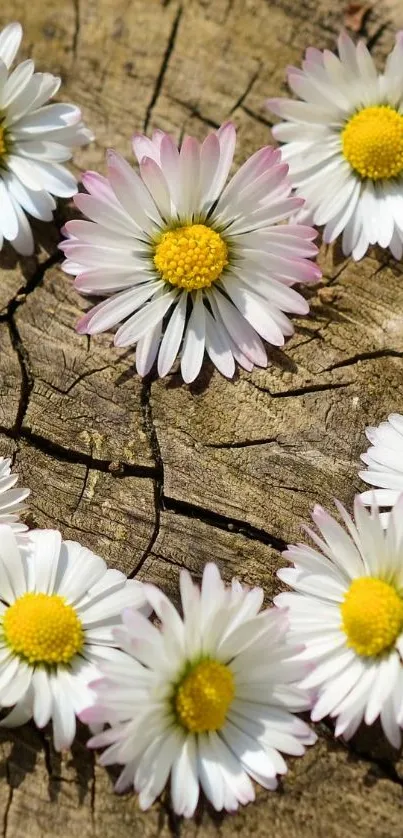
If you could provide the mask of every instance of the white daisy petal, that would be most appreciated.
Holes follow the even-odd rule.
[[[205,312],[205,324],[206,328],[205,343],[206,350],[211,360],[218,370],[225,376],[229,378],[233,377],[235,370],[235,366],[234,357],[232,353],[230,344],[224,331],[219,329],[217,323],[206,307]]]
[[[222,811],[225,804],[225,790],[223,777],[216,759],[215,752],[210,745],[208,736],[204,734],[198,736],[198,767],[199,781],[204,793],[216,811]]]
[[[14,60],[21,42],[23,33],[21,25],[16,22],[7,25],[0,33],[0,57],[7,67],[9,68]]]
[[[4,238],[11,240],[15,239],[17,237],[18,229],[18,220],[15,212],[13,203],[10,197],[7,187],[2,179],[0,179],[0,230]]]
[[[34,191],[23,185],[21,181],[13,175],[9,173],[4,173],[4,181],[9,191],[20,206],[24,210],[34,217],[44,221],[51,221],[56,204],[51,195],[44,191]]]
[[[77,195],[74,203],[91,221],[68,222],[64,230],[69,239],[60,245],[67,258],[62,268],[76,277],[75,287],[83,294],[110,296],[82,317],[77,327],[79,333],[95,334],[118,325],[114,345],[124,347],[137,344],[136,364],[139,375],[147,375],[158,356],[158,374],[167,375],[179,355],[183,380],[190,383],[199,375],[205,351],[222,375],[233,377],[236,360],[247,370],[267,364],[267,354],[259,336],[279,347],[293,332],[293,325],[285,313],[307,314],[309,306],[302,296],[289,290],[292,284],[317,282],[322,273],[310,260],[318,251],[312,243],[316,231],[299,223],[290,225],[290,235],[284,235],[283,225],[273,226],[289,217],[304,201],[291,195],[292,187],[279,151],[268,147],[256,152],[225,187],[235,148],[235,128],[228,122],[202,142],[186,135],[179,150],[171,136],[161,131],[154,132],[152,139],[136,134],[132,144],[139,163],[139,175],[118,153],[108,151],[108,179],[89,171],[82,178],[89,195]],[[10,171],[29,193],[41,189],[41,173],[26,165],[24,158],[10,157]],[[242,279],[250,272],[249,263],[254,264],[254,275],[258,275],[259,290]],[[51,139],[52,113],[48,113],[48,154],[56,155]],[[33,118],[25,129],[25,144],[35,139]],[[30,145],[32,157],[38,146]]]
[[[379,75],[366,45],[361,41],[356,45],[343,33],[338,40],[339,58],[327,50],[323,52],[309,48],[301,70],[291,67],[288,72],[289,86],[301,101],[286,99],[269,100],[267,106],[285,121],[274,127],[273,134],[283,143],[282,156],[290,164],[290,176],[298,196],[305,198],[306,203],[300,217],[307,214],[318,224],[325,224],[324,241],[331,242],[343,233],[342,247],[345,255],[352,255],[354,260],[362,259],[371,243],[390,249],[395,258],[401,259],[403,240],[401,222],[403,203],[403,170],[401,164],[403,149],[403,95],[401,63],[402,58],[401,37],[397,35],[395,47],[387,60],[384,75]]]
[[[156,206],[141,178],[136,174],[123,157],[112,151],[108,153],[108,170],[110,182],[115,194],[122,206],[140,229],[149,232],[152,228],[148,215],[158,224],[161,220]]]
[[[176,358],[182,339],[183,332],[185,327],[187,300],[188,295],[185,292],[179,299],[174,311],[171,315],[163,337],[158,355],[158,372],[160,377],[164,377],[170,370]]]
[[[400,749],[402,739],[401,730],[396,720],[393,703],[392,695],[389,699],[384,702],[380,715],[382,727],[388,740],[396,749]]]
[[[140,795],[140,805],[147,809],[162,790],[171,772],[171,794],[174,811],[186,817],[193,816],[201,787],[215,809],[232,811],[254,799],[253,778],[269,788],[276,788],[276,773],[285,773],[286,765],[279,751],[300,755],[315,738],[308,726],[289,712],[298,694],[298,708],[307,706],[309,698],[295,686],[291,670],[293,653],[286,641],[286,621],[280,609],[260,611],[264,591],[244,589],[235,579],[230,588],[225,587],[216,566],[209,562],[204,571],[201,591],[193,584],[188,571],[181,572],[180,586],[183,611],[183,621],[165,595],[152,585],[145,585],[146,595],[159,620],[158,626],[132,610],[124,613],[124,627],[115,633],[122,647],[121,658],[99,663],[103,677],[93,684],[94,704],[79,715],[83,721],[93,724],[109,723],[110,728],[90,740],[90,747],[107,747],[100,761],[104,764],[118,763],[125,766],[118,784],[122,790],[133,782]],[[257,681],[250,677],[250,659],[254,656],[263,661]],[[232,638],[232,647],[225,648],[225,637]],[[243,659],[237,648],[249,649]],[[295,679],[304,669],[296,667]],[[238,698],[241,683],[243,696]]]
[[[7,716],[0,721],[0,726],[11,728],[17,727],[26,724],[32,717],[32,697],[30,691],[22,702],[16,705]]]
[[[171,770],[172,764],[180,750],[184,737],[179,730],[175,729],[167,735],[164,734],[161,740],[157,739],[152,742],[148,750],[143,757],[135,777],[135,785],[139,793],[139,803],[141,808],[145,810],[149,808],[165,786]],[[140,771],[145,772],[139,781],[137,778]]]
[[[9,707],[23,701],[32,681],[32,668],[23,662],[20,662],[17,670],[8,686],[3,686],[1,694],[1,698],[2,706]]]
[[[379,715],[382,709],[384,704],[393,690],[401,668],[401,661],[399,655],[395,652],[380,662],[376,680],[374,684],[366,707],[365,716],[365,721],[369,726],[374,722]]]
[[[224,776],[224,781],[226,785],[230,787],[235,796],[236,800],[243,805],[254,801],[255,797],[255,793],[253,785],[248,774],[242,767],[236,757],[228,747],[221,737],[216,734],[210,734],[210,741],[216,753],[216,758],[220,766],[221,771]]]
[[[58,531],[35,530],[30,532],[20,546],[12,529],[1,524],[0,587],[1,611],[0,652],[0,708],[14,707],[1,723],[7,726],[22,724],[32,716],[38,727],[44,727],[51,719],[53,726],[55,747],[60,750],[70,747],[75,734],[77,713],[92,704],[93,696],[88,683],[99,676],[98,661],[107,661],[111,665],[121,659],[113,634],[122,624],[121,612],[129,605],[142,609],[148,609],[144,588],[140,582],[129,580],[121,572],[107,569],[103,560],[75,542],[63,542]],[[9,460],[0,465],[0,499],[4,488],[17,479],[10,477]]]
[[[3,601],[9,603],[26,592],[27,587],[25,569],[19,546],[18,536],[8,524],[0,524],[0,573],[2,588],[0,596]]]
[[[180,202],[176,209],[183,218],[190,218],[198,212],[200,204],[200,147],[198,142],[194,137],[185,136],[181,148],[179,158],[180,186]]]
[[[198,375],[202,364],[205,346],[205,310],[201,292],[197,291],[193,300],[193,309],[185,333],[181,358],[181,372],[185,383],[191,383]]]
[[[22,37],[22,29],[19,23],[11,23],[0,32],[0,106],[2,117],[0,132],[0,250],[5,240],[10,241],[15,250],[22,255],[31,255],[34,250],[33,234],[25,212],[40,220],[51,221],[56,204],[52,196],[69,197],[77,192],[76,178],[61,164],[71,159],[74,146],[88,143],[93,137],[82,123],[80,109],[68,104],[49,105],[45,104],[59,90],[60,80],[48,73],[35,73],[34,62],[30,59],[21,63],[9,74],[9,69],[14,59]]]
[[[159,321],[153,328],[148,330],[145,335],[139,339],[136,345],[136,367],[140,376],[144,377],[149,373],[158,354],[162,332],[162,321]]]
[[[389,508],[393,507],[403,489],[403,417],[399,414],[391,414],[386,421],[381,423],[378,427],[367,429],[367,435],[372,445],[361,458],[367,466],[366,470],[360,472],[360,477],[366,482],[375,487],[379,488],[365,492],[360,495],[362,502],[367,506],[371,506],[374,502],[382,507]],[[383,520],[386,527],[388,520],[388,516],[384,516]]]
[[[124,581],[120,590],[113,590],[108,593],[108,597],[98,597],[95,602],[91,601],[91,592],[88,596],[89,603],[77,606],[77,610],[82,620],[83,626],[86,627],[110,618],[117,614],[122,614],[123,610],[131,606],[136,607],[140,607],[145,601],[145,595],[142,594],[142,585],[135,580],[126,580],[124,576]]]
[[[255,364],[265,367],[267,363],[267,356],[263,345],[257,333],[249,323],[241,314],[235,306],[231,303],[216,289],[212,289],[209,299],[212,305],[214,316],[218,313],[224,322],[230,336],[241,352]]]
[[[52,693],[49,681],[49,676],[45,669],[39,667],[34,670],[32,678],[34,698],[33,699],[33,717],[36,725],[40,728],[46,727],[51,717],[52,711]]]
[[[32,230],[26,215],[22,208],[10,192],[10,196],[18,223],[18,230],[17,234],[13,240],[12,244],[15,250],[22,255],[31,255],[34,251],[34,243]]]
[[[114,340],[116,346],[121,347],[129,346],[135,343],[146,334],[148,330],[156,327],[163,319],[165,315],[177,297],[178,292],[174,290],[167,293],[156,296],[136,313],[129,318],[117,331]],[[161,290],[161,283],[156,282],[153,291],[155,292]]]
[[[199,786],[197,770],[197,753],[195,737],[191,736],[186,738],[180,751],[172,765],[171,782],[171,790],[172,802],[174,810],[177,814],[188,818],[193,815],[197,805],[199,797]]]
[[[303,544],[289,548],[283,556],[293,564],[292,570],[277,572],[297,593],[283,593],[275,598],[275,604],[286,608],[289,622],[288,641],[303,648],[295,654],[294,663],[302,662],[310,665],[310,671],[299,684],[306,690],[315,690],[316,696],[311,715],[312,721],[318,721],[328,714],[336,718],[336,734],[350,739],[362,721],[371,726],[379,716],[385,734],[392,744],[400,743],[399,727],[403,724],[402,706],[403,669],[401,653],[403,646],[403,573],[401,567],[403,544],[403,493],[394,507],[385,527],[374,497],[369,512],[359,498],[354,501],[355,520],[351,519],[342,505],[336,503],[346,529],[321,508],[315,508],[313,517],[323,536],[324,541],[307,528],[319,549],[315,550]],[[393,436],[398,421],[393,428],[383,424],[380,429],[380,437]],[[370,428],[367,434],[374,443],[379,429]],[[334,591],[336,577],[339,592],[336,597]]]
[[[6,122],[9,123],[8,112],[7,110],[11,104],[20,94],[24,89],[33,75],[34,69],[34,62],[30,59],[21,63],[10,75],[5,85],[2,95],[2,107],[7,111]]]
[[[63,688],[63,672],[61,677],[50,677],[49,682],[52,695],[52,714],[54,745],[57,751],[69,749],[73,741],[76,730],[76,717],[69,696]]]
[[[151,281],[143,284],[134,291],[132,290],[121,292],[107,299],[90,310],[78,323],[77,328],[79,333],[97,334],[115,325],[122,317],[126,317],[131,311],[135,311],[140,307],[140,314],[143,310],[141,307],[149,298],[154,296],[161,288],[161,283]]]
[[[88,592],[91,588],[94,593],[94,587],[107,573],[107,567],[104,560],[76,542],[68,541],[63,542],[57,541],[57,558],[60,553],[60,562],[63,568],[62,578],[57,578],[56,569],[53,584],[54,590],[70,604],[77,602],[84,596],[89,599]]]
[[[4,662],[0,668],[0,696],[4,690],[5,692],[17,674],[20,666],[20,660],[17,658],[11,656]]]
[[[171,201],[168,186],[163,173],[161,169],[153,159],[146,157],[141,159],[140,164],[140,170],[142,179],[147,187],[162,217],[166,218],[169,217],[171,209]]]
[[[35,578],[35,591],[50,594],[54,592],[58,566],[59,556],[62,542],[60,533],[55,530],[35,530],[30,532],[29,537],[31,550],[27,559],[31,578]]]

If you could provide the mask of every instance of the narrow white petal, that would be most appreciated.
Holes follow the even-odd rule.
[[[146,334],[149,329],[153,329],[159,323],[160,323],[177,296],[178,292],[176,289],[154,299],[146,305],[137,313],[128,319],[124,325],[120,327],[115,337],[115,345],[121,347],[129,346],[135,343]],[[161,287],[161,283],[155,283],[154,289],[157,290]]]
[[[21,43],[23,31],[22,30],[21,23],[9,23],[0,33],[0,57],[6,66],[10,67],[15,57]]]
[[[187,304],[188,294],[185,292],[180,295],[179,300],[172,314],[166,327],[164,336],[162,340],[158,356],[158,373],[163,378],[170,370],[177,356],[182,339],[183,333],[185,327]]]
[[[193,299],[193,308],[185,333],[181,357],[181,371],[185,383],[191,383],[196,378],[200,371],[203,360],[205,345],[205,313],[203,299],[201,291],[197,291]]]
[[[196,745],[194,736],[187,736],[178,755],[172,765],[171,784],[171,792],[173,808],[176,814],[189,818],[193,815],[196,808],[199,797],[199,783],[197,769],[197,756]]]

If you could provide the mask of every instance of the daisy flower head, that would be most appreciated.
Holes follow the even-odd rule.
[[[403,494],[392,511],[385,532],[375,504],[370,512],[356,497],[353,520],[342,506],[336,502],[344,527],[320,507],[315,508],[313,518],[321,536],[307,528],[316,548],[303,544],[290,547],[284,555],[294,567],[279,570],[277,575],[295,591],[278,594],[274,602],[281,607],[287,607],[290,625],[290,642],[297,640],[306,647],[296,658],[311,666],[311,673],[299,683],[302,688],[315,691],[311,715],[312,721],[318,721],[329,715],[335,719],[335,734],[350,739],[362,722],[371,726],[379,716],[384,733],[392,745],[400,748],[403,720]]]
[[[10,710],[0,723],[4,727],[19,726],[32,718],[40,729],[52,720],[55,749],[60,750],[70,747],[76,732],[76,714],[91,703],[94,695],[88,685],[98,674],[98,664],[104,657],[113,660],[118,655],[111,630],[121,623],[120,614],[129,604],[139,607],[145,606],[142,583],[127,579],[119,570],[107,569],[104,560],[76,542],[62,540],[59,532],[51,530],[31,530],[29,540],[21,551],[10,527],[0,525],[0,708]]]
[[[103,765],[118,763],[124,766],[115,788],[120,792],[132,785],[139,794],[140,807],[147,809],[162,791],[170,775],[171,801],[176,814],[191,818],[197,805],[200,785],[215,809],[232,811],[254,799],[253,779],[270,790],[277,787],[276,775],[286,773],[286,764],[281,753],[303,755],[305,745],[312,744],[317,737],[304,722],[292,714],[308,707],[307,695],[292,682],[300,677],[304,666],[293,662],[294,650],[285,642],[287,616],[278,609],[261,610],[263,592],[259,587],[248,591],[235,579],[227,589],[215,564],[208,564],[204,570],[201,588],[192,583],[189,573],[182,571],[180,579],[183,620],[163,592],[151,585],[145,585],[147,600],[161,622],[158,628],[140,614],[129,608],[123,615],[124,627],[114,632],[123,650],[121,663],[105,661],[101,666],[103,677],[94,687],[97,697],[94,705],[80,715],[89,724],[107,724],[111,726],[91,739],[90,747],[107,747],[100,759]]]
[[[324,241],[330,243],[342,233],[342,247],[345,255],[351,254],[355,260],[362,259],[370,245],[378,244],[384,248],[389,248],[396,259],[401,259],[403,246],[403,31],[397,34],[395,47],[388,57],[383,74],[378,74],[369,51],[363,41],[355,45],[345,32],[338,39],[338,56],[327,50],[308,48],[301,69],[291,67],[288,72],[288,84],[301,101],[286,99],[268,100],[268,107],[285,121],[273,127],[273,135],[283,143],[282,156],[289,164],[291,177],[297,193],[306,199],[303,216],[317,225],[324,225]]]
[[[72,104],[47,104],[60,88],[61,79],[49,73],[34,73],[34,62],[28,59],[9,72],[22,39],[22,26],[18,23],[10,23],[0,33],[0,250],[6,238],[18,253],[29,256],[34,250],[33,234],[26,214],[44,221],[51,221],[56,204],[53,196],[60,197],[71,197],[77,190],[77,185],[74,177],[62,164],[71,159],[73,147],[87,144],[93,137],[81,120],[80,110]]]
[[[0,457],[0,525],[9,525],[15,533],[20,534],[27,530],[27,526],[19,520],[20,513],[25,509],[24,501],[30,493],[29,488],[15,488],[18,479],[18,475],[11,472],[11,458]]]
[[[185,137],[180,150],[170,136],[157,129],[151,139],[135,134],[132,146],[139,162],[139,174],[116,152],[108,151],[108,178],[89,172],[82,179],[89,194],[76,196],[75,205],[90,219],[69,221],[65,229],[69,239],[61,245],[67,258],[63,265],[66,272],[77,275],[75,286],[82,293],[109,297],[84,315],[77,328],[80,333],[95,334],[120,324],[115,336],[116,347],[136,346],[136,364],[139,375],[146,376],[158,355],[158,374],[165,377],[180,351],[183,381],[192,382],[200,372],[205,350],[222,375],[233,377],[236,361],[249,372],[255,365],[266,366],[267,356],[261,338],[276,346],[283,346],[285,337],[294,331],[287,313],[307,314],[308,302],[289,286],[315,281],[320,277],[320,270],[308,260],[317,253],[314,230],[301,224],[275,226],[303,203],[299,198],[291,196],[291,184],[279,150],[267,147],[256,152],[226,185],[236,142],[235,127],[229,122],[207,136],[201,145],[194,137]]]
[[[390,414],[387,421],[383,422],[377,427],[370,427],[366,429],[366,435],[372,446],[361,457],[367,468],[359,473],[360,477],[367,483],[376,488],[365,492],[360,495],[362,502],[369,507],[375,501],[381,507],[392,507],[396,502],[399,496],[403,491],[403,416],[399,414]],[[382,512],[381,517],[385,527],[389,517],[388,512]]]

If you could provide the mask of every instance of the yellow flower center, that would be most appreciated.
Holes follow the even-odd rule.
[[[403,171],[403,116],[389,106],[376,106],[364,108],[353,116],[348,122],[342,133],[342,142],[343,154],[354,170],[363,178],[370,178],[375,181],[381,179],[397,177]]]
[[[403,628],[403,601],[393,586],[379,579],[371,577],[361,577],[353,580],[341,606],[342,623],[341,627],[347,637],[347,645],[360,655],[368,657],[379,655],[392,647]]]
[[[83,647],[84,637],[82,625],[74,608],[66,604],[63,597],[56,595],[50,595],[30,592],[25,594],[16,600],[14,604],[8,608],[3,617],[3,628],[5,641],[14,653],[19,656],[30,664],[40,664],[52,666],[59,664],[67,664]]]
[[[195,224],[170,230],[164,233],[155,248],[154,263],[164,280],[172,285],[184,288],[188,291],[208,287],[220,276],[223,270],[228,263],[228,249],[226,244],[217,232],[202,224]]]
[[[175,709],[180,722],[186,730],[196,733],[218,730],[223,726],[228,709],[234,697],[235,692],[233,675],[226,666],[213,660],[204,660],[195,666],[184,678],[177,689],[175,697]]]
[[[7,148],[5,138],[5,130],[0,125],[0,159],[6,154]]]

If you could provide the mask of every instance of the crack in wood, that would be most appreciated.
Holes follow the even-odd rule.
[[[10,782],[9,767],[7,762],[6,769],[6,778],[8,786],[8,797],[6,803],[4,807],[3,818],[3,838],[7,838],[8,826],[9,815],[11,807],[13,801],[14,789]]]
[[[79,40],[81,21],[80,20],[80,0],[72,0],[73,4],[75,18],[73,38],[72,45],[72,49],[73,59],[75,60],[77,57],[78,46]]]
[[[352,366],[363,361],[390,358],[394,358],[403,359],[403,352],[391,349],[382,349],[361,353],[360,353],[350,358],[339,361],[321,370],[321,374],[324,372],[330,372],[334,370]]]
[[[162,500],[163,502],[163,509],[179,513],[190,518],[195,518],[216,528],[227,531],[238,533],[251,540],[258,541],[263,544],[267,545],[281,552],[287,548],[287,542],[265,531],[239,519],[231,518],[194,504],[164,495]]]
[[[141,569],[152,550],[160,531],[160,516],[163,505],[164,470],[162,457],[157,434],[153,420],[151,401],[151,392],[152,380],[150,376],[142,380],[141,401],[143,421],[143,427],[149,441],[155,464],[153,482],[154,506],[154,512],[155,518],[153,530],[148,543],[140,559],[130,575],[132,579]]]
[[[29,355],[21,339],[14,317],[11,314],[8,321],[9,332],[12,345],[17,355],[18,361],[20,366],[21,376],[20,397],[14,425],[14,434],[18,438],[28,406],[30,397],[34,384],[34,379],[30,367]]]
[[[175,96],[169,95],[169,100],[179,105],[189,112],[189,117],[198,119],[208,127],[216,130],[220,128],[220,123],[216,121],[211,118],[206,116],[199,111],[197,107],[190,104],[182,100]]]
[[[270,437],[268,438],[249,439],[234,442],[230,441],[215,443],[205,443],[204,448],[220,449],[241,449],[251,447],[264,445],[278,442],[275,438]]]
[[[268,393],[273,399],[290,398],[313,394],[316,393],[342,389],[346,388],[354,383],[353,381],[339,383],[335,382],[313,385],[308,385],[304,387],[297,388],[290,390],[278,392],[273,392],[266,388],[259,385],[250,380],[249,384],[261,392]]]
[[[230,111],[229,113],[230,117],[238,108],[242,106],[249,93],[250,93],[259,75],[261,68],[261,62],[259,62],[258,67],[254,74],[251,77],[243,93],[239,97]]]
[[[41,283],[45,277],[47,271],[52,267],[62,261],[64,255],[57,251],[50,255],[49,258],[39,265],[37,269],[27,282],[21,285],[18,290],[8,303],[6,313],[0,316],[0,322],[8,322],[9,320],[19,308],[25,304],[27,298]]]
[[[267,118],[263,117],[262,115],[258,114],[243,104],[241,106],[241,110],[246,114],[252,119],[259,123],[265,125],[270,131],[275,123]]]
[[[389,25],[388,23],[382,23],[376,30],[371,37],[368,38],[367,42],[367,49],[371,52],[384,33],[387,29]]]
[[[174,49],[176,39],[180,22],[182,16],[183,10],[182,6],[179,6],[173,22],[166,49],[164,53],[160,69],[157,76],[152,96],[146,110],[144,125],[144,133],[146,133],[151,119],[153,110],[156,104],[161,91],[171,55]]]
[[[154,478],[156,474],[156,468],[152,466],[132,464],[124,462],[109,461],[96,458],[83,452],[79,453],[66,448],[61,445],[38,434],[27,428],[22,428],[20,432],[20,437],[44,453],[63,461],[70,462],[77,465],[85,465],[92,469],[102,472],[112,474],[116,480],[128,476],[148,478]],[[0,431],[7,435],[5,429],[0,429]]]

